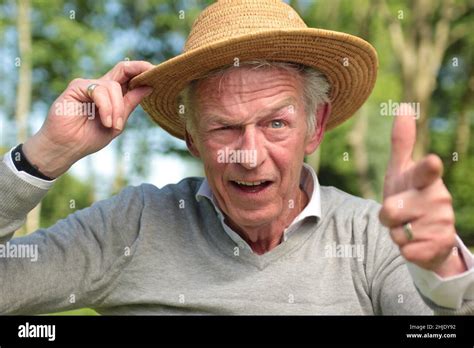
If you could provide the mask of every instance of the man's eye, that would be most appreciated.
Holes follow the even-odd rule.
[[[274,120],[270,122],[270,127],[273,128],[283,128],[284,126],[284,122],[280,120]]]

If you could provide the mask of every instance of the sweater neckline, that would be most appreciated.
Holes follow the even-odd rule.
[[[217,213],[208,199],[204,200],[213,213],[214,220],[211,229],[206,229],[206,233],[216,248],[227,257],[252,266],[260,270],[264,269],[269,265],[282,259],[288,257],[302,246],[319,227],[321,219],[314,216],[309,216],[302,220],[299,225],[292,233],[292,237],[281,243],[271,250],[263,254],[259,255],[243,245],[240,245],[233,240],[224,229]]]

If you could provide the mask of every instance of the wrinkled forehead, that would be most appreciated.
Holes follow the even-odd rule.
[[[194,87],[195,91],[196,100],[201,106],[220,105],[225,101],[229,101],[238,96],[242,102],[263,99],[273,95],[282,94],[301,96],[302,92],[303,84],[301,75],[297,72],[275,67],[263,67],[259,68],[249,67],[241,67],[237,68],[232,68],[218,75],[207,77],[196,82]]]

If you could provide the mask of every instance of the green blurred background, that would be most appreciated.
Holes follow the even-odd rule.
[[[374,45],[378,52],[380,63],[377,83],[371,97],[352,119],[328,134],[319,150],[306,160],[318,171],[321,184],[337,187],[352,194],[380,201],[384,175],[389,153],[392,117],[381,115],[382,104],[391,102],[418,102],[421,106],[415,155],[417,159],[430,152],[438,154],[445,163],[444,180],[454,198],[457,231],[467,245],[474,246],[474,144],[470,138],[474,121],[474,35],[472,31],[474,20],[474,1],[426,0],[409,1],[387,0],[287,0],[310,26],[341,31],[362,37]],[[39,129],[51,104],[74,77],[94,78],[102,75],[118,62],[125,60],[145,60],[157,64],[180,53],[193,22],[201,10],[214,1],[200,0],[138,0],[134,1],[60,0],[9,0],[0,2],[0,59],[0,153],[4,153]],[[139,106],[129,121],[126,132],[105,149],[81,161],[59,179],[42,203],[29,214],[26,225],[16,233],[21,235],[52,224],[76,210],[89,206],[96,200],[109,197],[125,186],[148,182],[161,186],[191,175],[203,175],[202,166],[187,153],[184,143],[173,138],[151,122]],[[89,308],[61,314],[95,314]]]

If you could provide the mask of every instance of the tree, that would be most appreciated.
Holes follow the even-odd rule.
[[[329,179],[329,183],[348,189],[352,187],[355,191],[350,191],[368,198],[375,198],[380,190],[375,186],[380,182],[374,178],[378,172],[372,168],[374,164],[370,162],[368,147],[369,136],[368,132],[369,116],[374,110],[366,104],[349,122],[351,126],[346,133],[341,134],[340,130],[328,132],[323,143],[317,151],[306,159],[316,170],[321,163],[322,170],[340,170],[345,167],[344,176],[350,174],[356,178],[356,185],[349,184],[346,180],[339,182],[334,181],[338,176],[322,173],[322,177]],[[376,19],[374,7],[367,1],[350,2],[336,1],[307,3],[293,0],[291,4],[303,17],[308,26],[347,32],[365,39],[371,42],[375,40],[373,28]],[[329,147],[335,147],[335,142],[341,143],[345,145],[343,151],[337,156],[331,151],[325,151]],[[335,164],[341,161],[335,161],[336,158],[353,165],[343,166],[337,169]],[[374,122],[370,122],[373,128]]]
[[[420,103],[420,112],[417,130],[417,141],[414,152],[414,158],[420,158],[427,153],[430,141],[429,133],[430,118],[429,114],[431,97],[436,87],[438,72],[447,49],[458,33],[451,30],[455,22],[472,13],[474,6],[472,1],[468,4],[463,3],[452,0],[441,1],[419,0],[401,4],[400,1],[389,7],[385,0],[379,1],[379,7],[387,23],[394,54],[397,58],[401,68],[401,75],[405,101],[414,101]]]
[[[28,128],[28,117],[31,107],[32,81],[32,54],[31,31],[30,14],[31,8],[29,0],[18,0],[17,28],[19,53],[18,61],[19,69],[19,78],[17,87],[16,106],[16,111],[15,115],[17,128],[17,139],[19,143],[24,143],[29,135]],[[41,202],[27,215],[26,223],[20,231],[18,231],[20,235],[29,233],[39,228],[40,218]]]

